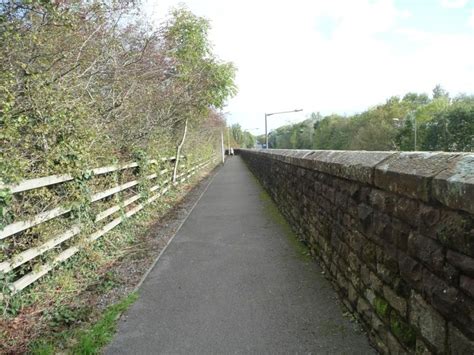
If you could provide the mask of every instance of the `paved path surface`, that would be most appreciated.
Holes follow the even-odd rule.
[[[342,316],[343,311],[336,301],[335,293],[315,263],[304,258],[295,247],[287,230],[269,210],[271,202],[263,196],[262,190],[239,157],[232,157],[218,173],[201,199],[141,287],[139,299],[120,320],[116,337],[105,350],[106,354],[224,354],[244,353],[273,354],[277,353],[348,354],[374,354],[364,334],[354,329],[355,325]]]

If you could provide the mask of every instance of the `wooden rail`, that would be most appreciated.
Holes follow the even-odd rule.
[[[130,209],[98,229],[86,238],[87,242],[92,243],[117,226],[126,219],[134,215],[148,205],[169,191],[171,187],[184,182],[198,171],[211,163],[213,159],[197,161],[193,166],[177,175],[176,183],[172,183],[171,176],[160,182],[148,188],[148,198],[140,203],[144,196],[138,193],[98,213],[95,218],[96,223],[105,219],[133,204],[138,203]],[[68,230],[53,236],[40,245],[21,252],[9,259],[0,263],[0,273],[6,274],[11,272],[20,266],[42,255],[46,252],[57,247],[84,231],[80,224],[73,224]],[[12,294],[19,292],[52,270],[61,263],[67,260],[81,250],[81,246],[73,245],[56,255],[53,260],[47,263],[38,264],[28,273],[16,280],[11,282],[8,286]],[[0,233],[0,240],[11,237],[16,234],[20,233],[40,224],[71,212],[71,208],[60,206],[50,210],[42,212],[26,220],[18,221],[6,226]],[[9,189],[13,194],[57,184],[65,183],[74,179],[70,174],[56,175],[27,180],[14,185],[0,184],[0,189]],[[129,189],[140,184],[140,179],[135,179],[94,194],[90,198],[90,202],[94,203]],[[95,176],[137,167],[140,165],[136,162],[132,162],[127,164],[102,167],[91,170]],[[172,169],[165,168],[144,178],[150,181],[166,174],[172,173]],[[157,164],[161,162],[172,161],[176,158],[162,158],[161,161],[151,160],[146,163],[150,164]],[[187,165],[180,165],[184,169]]]

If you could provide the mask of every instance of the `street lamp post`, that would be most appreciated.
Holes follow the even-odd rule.
[[[268,149],[268,139],[267,122],[267,117],[270,116],[278,114],[290,113],[299,112],[303,110],[301,109],[294,109],[296,110],[286,111],[277,112],[269,113],[265,113],[265,148]]]

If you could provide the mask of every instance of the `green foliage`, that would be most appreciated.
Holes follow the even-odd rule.
[[[315,122],[314,127],[315,132],[314,137],[314,143],[313,145],[315,149],[343,149],[347,147],[349,143],[350,135],[348,120],[342,116],[333,115],[324,118],[324,119]]]
[[[136,250],[142,248],[145,234],[152,222],[165,215],[177,202],[181,200],[187,188],[171,190],[163,199],[159,199],[131,218],[127,219],[127,223],[123,223],[92,244],[82,244],[80,251],[65,263],[20,293],[11,296],[7,291],[9,282],[14,281],[10,277],[12,273],[0,274],[0,288],[7,287],[3,290],[5,297],[0,304],[0,311],[6,324],[15,323],[19,319],[25,319],[35,323],[42,329],[40,333],[36,331],[29,332],[25,338],[26,330],[20,335],[8,332],[5,341],[0,343],[0,352],[22,352],[22,345],[16,345],[21,340],[32,340],[28,337],[44,339],[49,339],[48,330],[52,329],[48,319],[43,317],[39,320],[35,317],[29,317],[30,312],[40,309],[46,315],[54,314],[56,308],[79,310],[84,304],[84,298],[92,292],[93,297],[116,287],[118,283],[122,283],[122,278],[113,272],[117,260],[123,258],[125,254],[127,260],[140,258],[140,254],[133,254]],[[63,349],[72,345],[61,338],[58,342],[58,348]],[[64,328],[76,328],[83,323],[79,322],[69,322],[70,326],[63,323]],[[62,327],[58,324],[53,330],[58,331]],[[127,251],[132,251],[131,256]],[[30,329],[27,325],[23,328]],[[49,348],[46,343],[45,348]],[[9,277],[6,281],[5,276]]]
[[[400,316],[393,311],[392,310],[390,318],[390,328],[393,333],[402,343],[410,348],[414,349],[416,344],[416,332],[409,324],[402,320]]]
[[[269,146],[272,148],[278,147],[279,148],[305,149],[309,149],[313,145],[314,135],[313,136],[314,128],[314,123],[313,119],[310,119],[294,125],[289,125],[283,126],[274,131],[270,132],[269,137]]]
[[[211,119],[212,110],[222,108],[228,98],[237,92],[234,82],[235,70],[233,65],[216,59],[208,38],[209,23],[206,19],[196,16],[184,8],[178,8],[171,13],[170,20],[154,32],[140,18],[133,15],[135,2],[80,1],[76,0],[66,6],[40,1],[21,1],[14,2],[1,2],[0,7],[1,20],[0,25],[0,49],[5,55],[0,60],[0,139],[2,149],[0,155],[0,180],[6,183],[14,183],[23,179],[67,172],[79,177],[88,168],[110,164],[117,158],[121,161],[130,161],[137,148],[146,151],[151,157],[172,149],[183,120],[189,118],[199,123],[192,128],[201,133],[200,126]],[[218,133],[214,126],[205,136],[211,135],[218,142]],[[120,20],[126,15],[126,23]]]
[[[437,84],[433,90],[433,99],[435,99],[444,98],[449,99],[449,93],[441,87],[442,86],[438,84],[438,86]]]
[[[137,293],[132,293],[121,301],[107,308],[105,311],[95,323],[87,326],[83,329],[74,331],[67,331],[59,334],[51,341],[37,341],[30,346],[30,353],[38,355],[44,355],[57,353],[56,345],[74,344],[68,352],[75,354],[99,354],[102,348],[111,340],[116,328],[117,321],[120,315],[125,311],[135,302],[138,297]],[[86,320],[82,313],[75,310],[67,310],[62,308],[52,315],[53,319],[61,325],[82,320]]]
[[[236,91],[234,81],[235,67],[230,63],[220,61],[214,54],[208,36],[209,22],[183,8],[172,11],[169,22],[161,24],[156,31],[139,16],[138,2],[129,1],[94,1],[74,0],[66,3],[37,0],[18,0],[0,2],[0,184],[14,184],[24,180],[58,174],[70,174],[74,179],[64,183],[13,194],[7,189],[0,189],[0,229],[13,222],[28,220],[39,213],[59,207],[70,208],[69,212],[0,241],[0,262],[15,259],[21,253],[63,234],[74,225],[79,225],[82,232],[0,276],[0,290],[5,297],[0,304],[0,311],[6,319],[16,317],[35,304],[44,306],[50,296],[61,304],[92,282],[106,263],[116,260],[136,237],[140,219],[151,213],[149,208],[129,219],[92,245],[87,239],[92,233],[149,198],[149,187],[161,184],[169,175],[158,173],[173,166],[170,162],[162,162],[160,158],[173,156],[184,119],[189,121],[189,132],[182,151],[187,165],[219,153],[220,133],[225,126],[220,110]],[[8,287],[25,275],[49,263],[73,245],[80,251],[31,287],[14,296]],[[138,184],[114,195],[92,203],[91,196],[133,180],[138,180]],[[97,223],[97,214],[137,194],[140,199]],[[69,324],[80,317],[69,309],[59,307],[51,319],[54,324]],[[92,176],[92,168],[130,163],[137,161],[138,167]],[[166,201],[159,200],[152,208],[158,210],[169,207],[174,201],[171,192]],[[158,160],[159,164],[147,164],[150,159]],[[152,180],[146,178],[152,174],[158,175]]]
[[[77,345],[73,347],[72,352],[75,354],[96,354],[100,353],[100,349],[104,346],[111,340],[116,328],[116,324],[119,316],[125,311],[137,300],[138,296],[135,292],[118,303],[109,307],[98,322],[93,325],[90,329],[80,332],[77,336]]]
[[[374,307],[377,314],[383,319],[388,318],[390,310],[390,308],[387,301],[382,298],[378,297],[376,297],[374,301]]]
[[[201,66],[203,60],[211,55],[211,46],[208,39],[208,32],[210,28],[209,23],[206,19],[197,17],[190,11],[184,7],[179,7],[171,11],[172,16],[166,27],[167,28],[165,38],[172,57],[178,59],[177,67],[183,75],[192,75],[193,68]]]
[[[271,148],[316,149],[353,150],[377,150],[381,151],[394,150],[410,151],[415,149],[415,121],[416,125],[417,150],[474,151],[474,97],[462,95],[450,100],[449,94],[438,85],[433,91],[432,100],[426,94],[408,93],[401,99],[397,97],[390,98],[384,104],[373,107],[361,113],[346,117],[334,115],[324,117],[313,113],[309,119],[300,123],[281,127],[270,133],[269,144]]]
[[[55,349],[53,344],[46,342],[42,341],[38,341],[31,345],[30,349],[30,353],[36,355],[48,355],[55,354]]]
[[[243,131],[240,125],[241,124],[235,123],[237,124],[234,124],[229,128],[232,141],[234,141],[230,144],[235,147],[249,148],[253,148],[254,147],[256,142],[256,138],[249,132],[247,131]]]
[[[424,139],[422,142],[423,149],[430,150],[457,151],[473,151],[474,147],[474,102],[471,100],[458,100],[443,110],[435,113],[433,119],[423,124],[421,127],[422,132],[425,132]]]
[[[80,223],[85,235],[92,226],[97,213],[117,202],[110,199],[91,204],[91,195],[138,176],[142,198],[146,198],[150,182],[145,176],[156,172],[151,170],[162,166],[147,166],[147,160],[172,155],[183,119],[191,119],[189,140],[183,148],[182,155],[208,156],[218,149],[223,120],[214,109],[223,107],[228,97],[235,93],[234,68],[231,63],[222,63],[215,56],[208,38],[209,22],[183,8],[172,11],[170,20],[155,32],[135,14],[136,2],[120,1],[115,2],[75,0],[67,4],[36,0],[0,2],[0,50],[3,54],[0,62],[0,183],[13,184],[23,180],[57,174],[70,174],[75,178],[72,182],[11,195],[6,189],[0,190],[0,229],[13,222],[25,220],[39,213],[58,206],[71,208],[71,213],[28,230],[1,243],[0,263],[33,246],[41,245],[47,238],[65,231],[72,222]],[[139,168],[129,174],[124,171],[99,177],[92,177],[91,168],[138,160]],[[15,271],[15,277],[21,276],[36,265],[29,263]],[[47,252],[43,261],[52,260],[56,251]],[[121,199],[129,197],[123,193]],[[120,20],[126,15],[127,21]]]
[[[76,323],[81,322],[86,320],[92,310],[88,307],[71,307],[64,305],[60,305],[49,312],[44,316],[49,319],[49,323],[51,327],[56,328],[61,328],[65,326],[70,326]]]
[[[7,189],[0,189],[0,230],[1,230],[7,225],[12,222],[13,217],[9,208],[12,201],[12,196],[11,192]]]
[[[206,82],[208,88],[207,95],[207,101],[208,105],[214,108],[220,109],[224,108],[226,101],[237,94],[237,88],[234,82],[236,70],[235,66],[231,63],[225,63],[215,60],[209,60],[205,65],[207,77]]]
[[[175,71],[178,79],[186,88],[184,92],[187,99],[193,102],[192,109],[188,114],[192,118],[201,119],[202,113],[210,107],[222,108],[228,98],[236,94],[236,87],[234,83],[235,73],[235,68],[232,63],[225,63],[218,60],[212,53],[211,46],[208,39],[209,23],[206,19],[196,16],[183,6],[172,10],[172,17],[165,27],[165,41],[169,56],[174,60]]]
[[[108,271],[104,276],[99,286],[98,285],[98,290],[101,292],[106,292],[118,286],[119,282],[114,272],[112,271]]]

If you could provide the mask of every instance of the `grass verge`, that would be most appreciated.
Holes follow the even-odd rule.
[[[65,345],[69,348],[66,352],[74,354],[98,354],[104,346],[110,342],[115,332],[117,323],[120,316],[138,297],[137,293],[132,293],[121,301],[113,305],[108,307],[95,323],[84,328],[72,331],[68,331],[58,334],[52,339],[48,341],[38,341],[32,344],[30,348],[30,354],[43,355],[55,354],[64,350]]]

